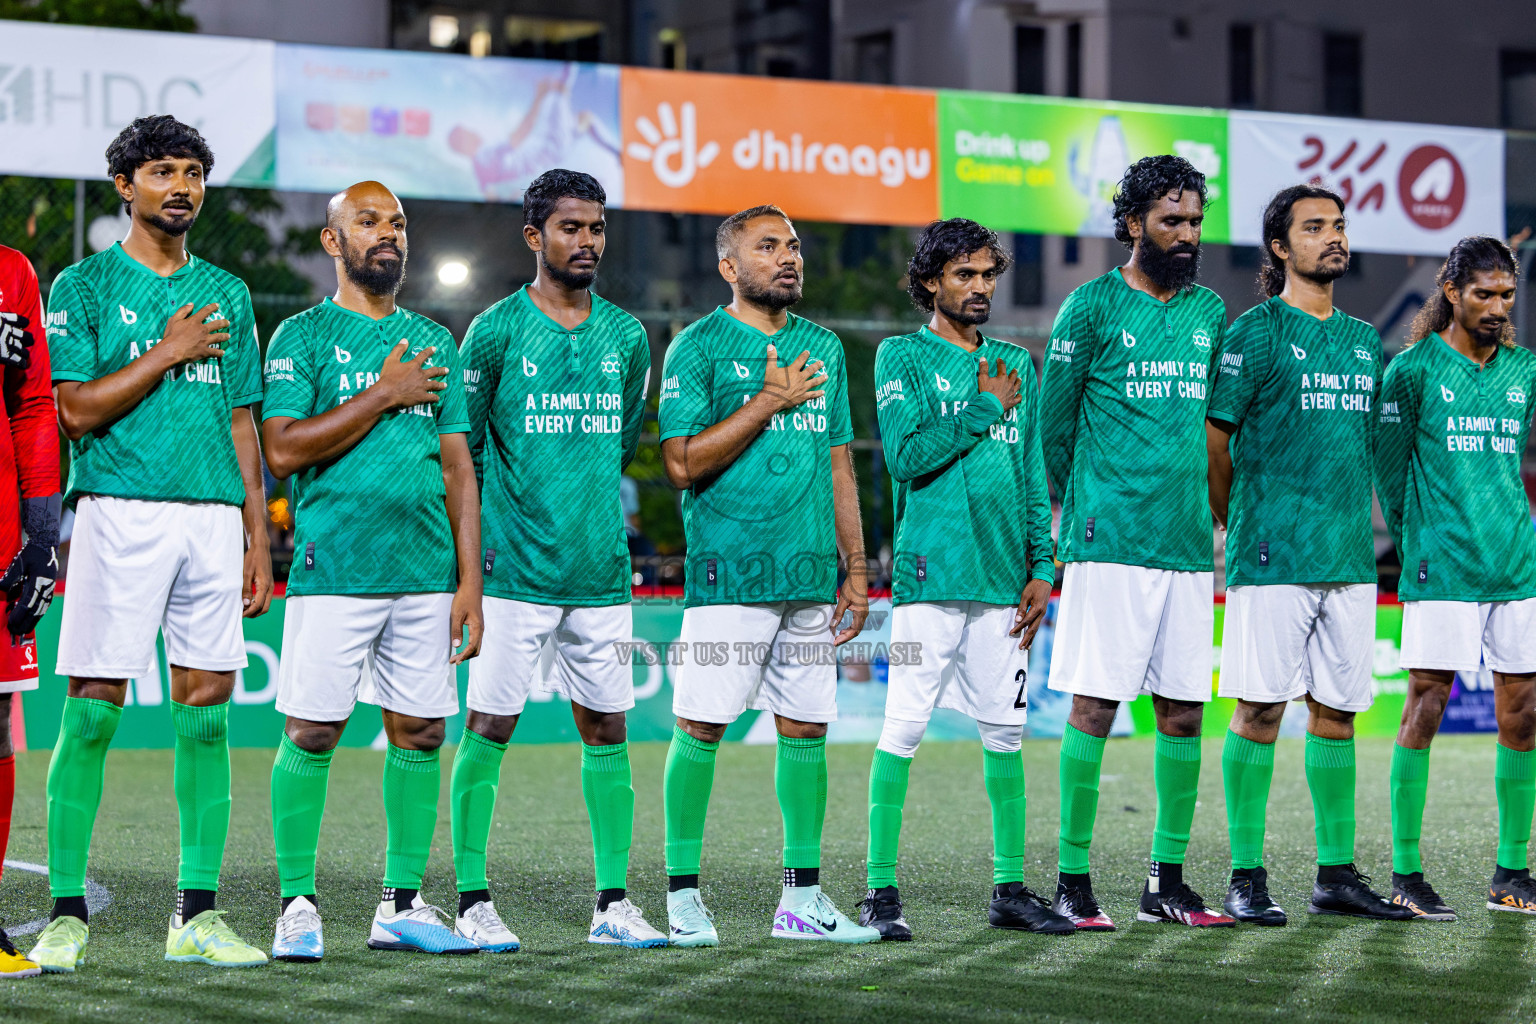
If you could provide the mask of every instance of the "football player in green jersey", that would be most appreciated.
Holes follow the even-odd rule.
[[[895,506],[892,645],[921,645],[921,660],[892,660],[883,728],[869,776],[868,888],[859,919],[890,941],[911,939],[894,873],[910,767],[935,706],[959,710],[977,721],[983,744],[983,776],[993,815],[993,890],[988,916],[992,926],[1067,935],[1076,928],[1024,884],[1025,788],[1021,744],[1026,712],[1028,650],[1043,618],[1054,578],[1050,501],[1038,430],[1039,389],[1028,350],[984,335],[978,330],[990,317],[992,294],[1010,259],[995,233],[972,221],[959,218],[931,223],[922,233],[908,267],[909,290],[917,308],[931,314],[928,324],[913,334],[884,339],[877,350],[875,374],[878,417]]]
[[[166,959],[229,966],[261,965],[266,957],[236,936],[214,906],[231,812],[227,714],[236,674],[247,662],[241,619],[266,612],[272,584],[260,450],[251,407],[261,401],[260,356],[248,291],[242,281],[187,252],[186,237],[201,208],[214,157],[199,132],[167,115],[137,118],[107,149],[108,170],[131,219],[126,239],[61,272],[49,296],[48,336],[59,421],[72,449],[67,501],[77,509],[56,670],[71,680],[48,780],[48,860],[54,915],[33,953],[46,972],[73,972],[88,940],[85,888],[88,848],[101,796],[105,754],[118,725],[130,678],[156,677],[156,633],[164,632],[175,740],[174,786],[180,819],[181,850],[177,903],[166,942]]]
[[[650,926],[626,895],[634,806],[625,716],[634,703],[631,669],[617,649],[633,637],[630,565],[620,506],[620,475],[637,448],[650,365],[649,342],[640,323],[591,291],[606,242],[605,190],[586,173],[556,168],[537,177],[524,192],[524,240],[535,255],[535,280],[479,315],[469,328],[462,355],[473,455],[480,478],[487,642],[470,669],[466,722],[454,764],[451,786],[459,934],[492,951],[517,949],[517,939],[502,923],[491,900],[485,861],[503,755],[535,682],[568,698],[582,744],[581,777],[593,839],[597,899],[588,941],[636,948],[667,946],[666,936]],[[539,681],[541,650],[548,641],[555,649],[551,677]]]
[[[1430,749],[1457,673],[1469,680],[1486,669],[1491,675],[1498,729],[1494,777],[1498,814],[1498,843],[1487,908],[1536,914],[1536,884],[1530,877],[1527,855],[1536,790],[1536,538],[1520,469],[1531,427],[1531,400],[1536,391],[1536,354],[1515,344],[1510,316],[1520,275],[1519,263],[1504,241],[1472,236],[1457,243],[1437,277],[1435,290],[1409,328],[1410,346],[1389,363],[1382,390],[1376,464],[1378,497],[1403,567],[1398,590],[1403,603],[1401,667],[1409,671],[1409,685],[1391,767],[1394,901],[1431,920],[1454,920],[1456,914],[1424,879],[1419,843],[1427,791]]]
[[[1041,422],[1046,464],[1063,505],[1058,556],[1066,564],[1048,686],[1074,695],[1060,754],[1061,811],[1059,880],[1055,909],[1086,931],[1114,929],[1091,892],[1089,857],[1104,746],[1120,704],[1150,692],[1157,722],[1155,769],[1157,808],[1149,874],[1137,918],[1203,927],[1235,925],[1230,917],[1209,911],[1182,873],[1197,795],[1203,705],[1211,696],[1213,649],[1213,526],[1208,502],[1205,418],[1209,372],[1227,320],[1222,300],[1197,283],[1200,235],[1207,201],[1206,177],[1181,157],[1146,157],[1129,167],[1115,194],[1116,237],[1132,252],[1128,263],[1076,289],[1062,306],[1052,331],[1042,389]]]
[[[761,205],[723,220],[715,236],[720,273],[732,287],[733,300],[680,332],[668,347],[659,402],[662,450],[669,478],[684,493],[682,505],[688,549],[681,639],[683,660],[674,679],[674,711],[678,719],[665,770],[664,795],[670,939],[679,946],[714,946],[719,940],[699,892],[700,853],[716,755],[726,727],[749,707],[774,714],[779,738],[774,780],[784,827],[784,887],[770,934],[778,938],[854,943],[879,941],[880,933],[846,918],[820,889],[819,867],[827,788],[826,725],[836,717],[836,646],[859,634],[868,611],[867,583],[853,465],[844,355],[837,335],[787,311],[803,294],[800,241],[786,215],[776,207]],[[835,583],[839,549],[847,563],[845,583]]]
[[[263,436],[272,474],[294,479],[297,560],[290,575],[275,709],[288,717],[271,775],[273,829],[282,900],[273,958],[299,962],[321,960],[323,945],[315,878],[316,852],[333,752],[359,698],[382,707],[387,744],[382,783],[387,833],[382,894],[367,942],[370,948],[434,953],[478,953],[480,946],[455,934],[419,895],[437,820],[444,719],[458,711],[455,665],[477,654],[482,635],[479,507],[457,349],[447,329],[395,303],[409,253],[404,210],[389,189],[372,181],[356,184],[331,199],[320,241],[334,262],[338,283],[335,296],[284,321],[273,337],[266,358]]]
[[[1333,307],[1333,282],[1347,272],[1350,257],[1343,198],[1322,187],[1303,183],[1277,192],[1263,215],[1264,262],[1259,285],[1269,298],[1234,321],[1219,350],[1207,422],[1211,507],[1226,528],[1226,602],[1218,695],[1238,700],[1222,756],[1233,870],[1224,908],[1238,921],[1284,926],[1287,916],[1269,895],[1262,854],[1274,748],[1287,702],[1305,696],[1309,708],[1304,767],[1314,806],[1318,870],[1308,912],[1405,921],[1413,915],[1374,892],[1354,866],[1355,788],[1354,716],[1371,706],[1377,576],[1372,529],[1372,447],[1381,370],[1381,342],[1374,328]]]

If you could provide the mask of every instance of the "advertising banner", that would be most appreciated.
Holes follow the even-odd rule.
[[[199,129],[215,154],[212,184],[271,185],[274,45],[271,41],[241,40],[177,33],[149,32],[1,21],[4,43],[0,58],[0,173],[50,177],[97,179],[106,176],[104,150],[118,132],[136,117],[166,112]]]
[[[1314,182],[1336,190],[1346,201],[1347,230],[1354,250],[1443,256],[1458,239],[1473,234],[1504,235],[1504,134],[1481,129],[1234,111],[1229,116],[1234,243],[1260,245],[1262,211],[1275,191],[1298,182]]]
[[[590,173],[602,183],[613,206],[625,205],[618,127],[618,68],[604,65],[312,46],[282,46],[277,55],[277,183],[281,188],[331,193],[360,180],[377,179],[401,196],[471,201],[519,201],[527,184],[544,171],[559,166]]]
[[[934,161],[935,95],[930,92],[769,78],[659,71],[625,67],[620,78],[627,204],[630,208],[723,215],[763,203],[778,204],[793,218],[854,223],[923,224],[937,217],[938,207]]]
[[[1112,195],[1127,167],[1141,157],[1164,153],[1182,155],[1207,176],[1211,203],[1202,229],[1205,242],[1226,242],[1229,228],[1226,113],[1214,110],[1055,99],[1043,97],[944,91],[938,96],[939,173],[942,217],[967,217],[999,230],[1071,236],[1113,237]]]

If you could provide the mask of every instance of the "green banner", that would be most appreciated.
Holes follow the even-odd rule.
[[[995,94],[941,91],[938,100],[941,217],[968,217],[998,230],[1070,236],[1113,237],[1111,197],[1127,166],[1141,157],[1168,152],[1183,156],[1207,175],[1211,201],[1203,231],[1204,240],[1218,244],[1231,238],[1227,207],[1228,123],[1225,111]]]

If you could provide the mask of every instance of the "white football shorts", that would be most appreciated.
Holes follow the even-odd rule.
[[[1476,672],[1484,663],[1490,671],[1514,674],[1536,673],[1536,598],[1501,602],[1413,601],[1404,603],[1400,668]]]
[[[921,660],[913,665],[904,659],[890,664],[885,717],[908,722],[928,722],[936,706],[956,710],[984,723],[1021,726],[1026,720],[1027,672],[1029,651],[1019,649],[1020,638],[1007,636],[1014,623],[1018,607],[969,601],[903,603],[892,609],[891,643],[917,644]]]
[[[781,602],[686,607],[681,630],[681,660],[674,677],[674,714],[680,718],[710,724],[731,723],[747,709],[767,711],[795,721],[820,724],[835,721],[837,668],[830,627],[833,605],[814,602]]]
[[[1371,708],[1377,586],[1373,583],[1306,585],[1278,584],[1236,586],[1227,588],[1218,696],[1258,703],[1283,703],[1308,693],[1321,704],[1340,711],[1361,712]]]
[[[635,705],[631,667],[618,658],[618,645],[633,640],[631,604],[590,607],[548,605],[487,596],[484,600],[485,637],[479,655],[469,661],[469,680],[465,703],[469,710],[496,715],[521,715],[530,692],[536,683],[588,709],[605,713],[625,712]],[[541,653],[549,641],[554,656],[546,675],[541,669]]]

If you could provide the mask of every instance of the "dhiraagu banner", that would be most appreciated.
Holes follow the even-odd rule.
[[[998,230],[1070,236],[1113,237],[1112,192],[1129,165],[1141,157],[1169,152],[1186,158],[1208,177],[1211,202],[1203,228],[1203,240],[1223,243],[1231,237],[1227,203],[1228,122],[1224,111],[1012,95],[941,91],[938,100],[940,204],[942,217],[967,217]]]

